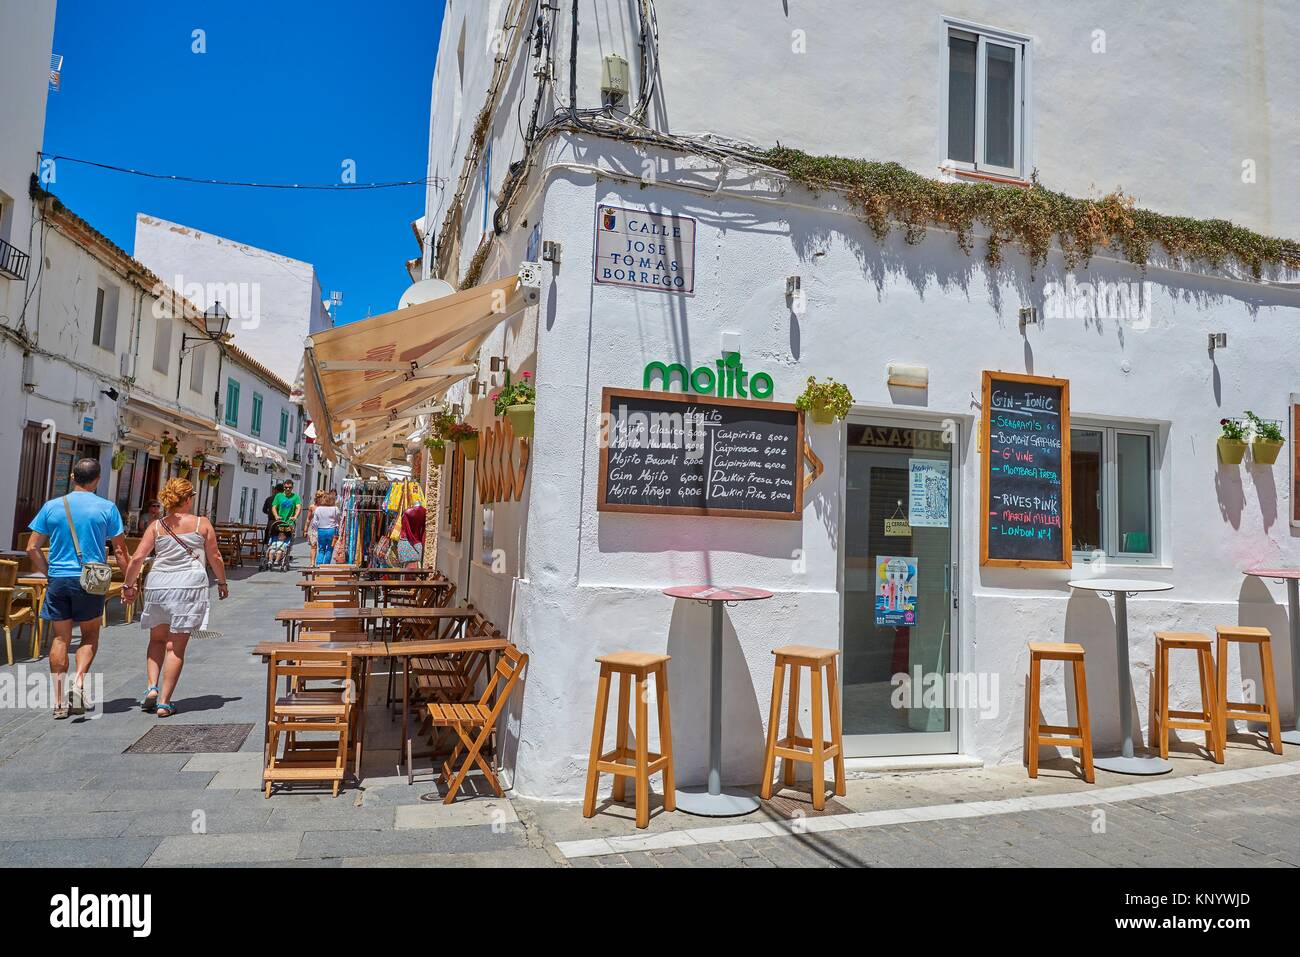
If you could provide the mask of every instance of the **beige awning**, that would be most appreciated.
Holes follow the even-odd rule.
[[[214,439],[217,435],[216,424],[213,420],[204,418],[177,407],[168,408],[142,398],[138,395],[128,395],[123,407],[126,412],[139,414],[164,426],[201,439]]]
[[[248,458],[266,461],[283,467],[290,468],[292,464],[283,450],[264,444],[260,440],[237,431],[224,425],[218,425],[218,431],[221,438],[228,443],[234,446],[238,453]]]
[[[305,352],[304,405],[315,427],[317,443],[328,462],[339,458],[338,441],[350,458],[365,460],[387,455],[392,437],[415,431],[414,418],[437,410],[439,400],[453,383],[475,373],[477,352],[484,338],[500,323],[521,311],[528,303],[515,275],[438,299],[316,333],[308,338]]]

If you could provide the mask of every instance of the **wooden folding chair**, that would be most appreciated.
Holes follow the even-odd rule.
[[[350,680],[353,673],[353,657],[348,651],[324,650],[306,646],[271,654],[268,661],[266,764],[263,775],[265,795],[269,799],[275,782],[319,781],[332,783],[332,795],[337,796],[345,776],[348,752],[352,737],[355,693]],[[333,680],[342,682],[342,687],[308,691],[295,687],[308,680]],[[336,740],[321,739],[301,740],[299,734],[320,733],[337,735]],[[277,696],[281,679],[287,679],[292,690]],[[279,753],[283,736],[284,754]]]
[[[475,765],[482,771],[498,797],[503,796],[503,791],[493,770],[482,754],[483,747],[493,732],[499,715],[507,702],[528,660],[528,655],[511,645],[504,650],[478,703],[433,703],[426,706],[433,728],[449,728],[460,738],[448,759],[442,765],[442,779],[448,789],[442,803],[452,803],[467,774]],[[464,758],[458,770],[454,764],[463,753]]]

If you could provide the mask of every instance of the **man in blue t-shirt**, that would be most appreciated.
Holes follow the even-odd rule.
[[[88,458],[78,461],[72,471],[73,492],[46,502],[31,523],[27,552],[34,570],[47,575],[48,583],[40,615],[53,629],[49,660],[55,693],[54,718],[66,718],[69,713],[82,714],[92,705],[85,692],[84,681],[96,654],[105,597],[88,593],[79,586],[82,562],[106,562],[105,545],[110,539],[119,568],[125,569],[128,562],[121,516],[115,505],[94,493],[100,478],[99,461]],[[63,685],[68,666],[68,652],[74,624],[79,626],[81,639],[76,652],[76,672],[68,704],[64,703]],[[69,522],[69,509],[76,532],[75,544]],[[41,550],[49,542],[49,562]]]

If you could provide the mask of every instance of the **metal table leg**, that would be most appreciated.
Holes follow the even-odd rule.
[[[1132,715],[1131,700],[1133,696],[1129,657],[1127,618],[1127,595],[1117,590],[1114,594],[1115,604],[1119,699],[1122,745],[1120,753],[1095,758],[1094,767],[1112,772],[1135,775],[1156,775],[1171,772],[1173,767],[1170,761],[1157,757],[1135,755],[1132,737]]]
[[[744,789],[723,787],[721,781],[722,735],[723,645],[723,601],[711,601],[712,619],[710,653],[709,740],[709,757],[707,785],[676,789],[677,809],[698,816],[718,817],[737,816],[751,813],[760,807],[759,797]]]
[[[1287,578],[1288,597],[1293,705],[1296,716],[1294,729],[1282,732],[1281,739],[1286,744],[1300,745],[1300,579]]]

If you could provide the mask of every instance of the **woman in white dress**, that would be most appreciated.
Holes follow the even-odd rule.
[[[159,497],[164,516],[149,525],[124,575],[123,599],[130,602],[135,596],[137,582],[145,561],[152,552],[154,557],[145,588],[140,623],[150,634],[147,656],[148,689],[141,703],[142,710],[156,712],[159,718],[169,717],[177,711],[172,699],[183,665],[186,646],[192,632],[207,627],[209,611],[209,563],[217,578],[219,599],[228,597],[226,577],[214,530],[208,519],[191,514],[195,490],[188,480],[176,478],[169,480]]]

